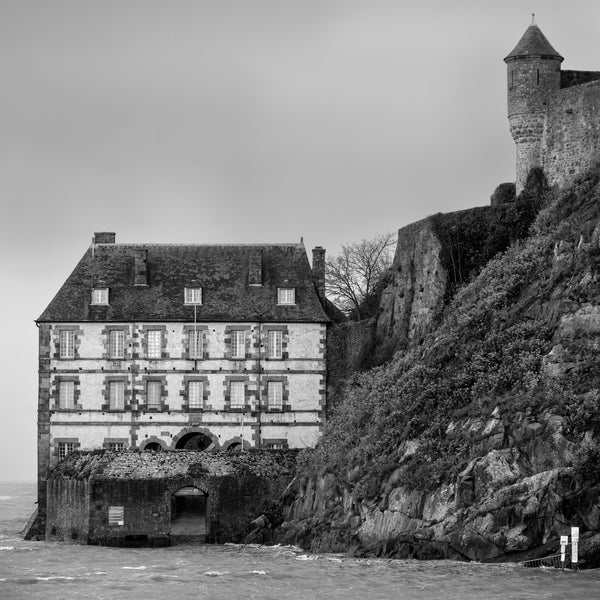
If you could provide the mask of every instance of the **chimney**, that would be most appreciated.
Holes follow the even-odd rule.
[[[148,282],[147,249],[143,248],[136,248],[134,251],[134,286],[147,286]]]
[[[248,277],[248,286],[262,286],[262,250],[259,248],[251,248],[249,252]]]
[[[325,257],[326,251],[322,246],[317,246],[312,251],[313,258],[312,263],[312,278],[319,297],[323,304],[325,301]]]
[[[93,244],[114,244],[115,242],[116,234],[113,232],[95,232],[93,238]]]

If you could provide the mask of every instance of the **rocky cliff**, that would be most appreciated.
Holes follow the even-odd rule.
[[[558,196],[538,186],[537,208],[546,203],[530,231],[509,241],[510,247],[489,261],[470,283],[459,282],[448,296],[448,254],[444,262],[444,228],[433,219],[413,225],[409,252],[400,241],[394,283],[384,296],[376,330],[378,336],[404,338],[392,360],[382,367],[352,376],[344,388],[319,448],[306,457],[297,478],[288,490],[281,539],[297,541],[315,550],[333,550],[403,557],[514,560],[549,554],[556,550],[559,537],[575,524],[582,529],[581,553],[588,566],[600,566],[600,369],[597,356],[600,344],[600,177],[596,171]],[[482,248],[494,249],[484,239],[473,256],[485,256]],[[460,223],[446,219],[446,232]]]

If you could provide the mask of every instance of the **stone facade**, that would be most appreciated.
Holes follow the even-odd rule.
[[[586,171],[600,160],[600,72],[561,71],[562,56],[553,48],[537,26],[533,23],[527,30],[515,48],[505,59],[507,66],[508,112],[511,133],[516,145],[516,192],[521,193],[531,168],[542,167],[551,185],[563,186],[576,176]]]
[[[80,449],[132,450],[195,450],[274,449],[314,447],[322,431],[326,406],[326,344],[328,319],[321,301],[324,261],[310,268],[303,245],[207,247],[158,247],[115,244],[115,234],[101,233],[37,323],[40,337],[38,429],[38,521],[31,534],[43,534],[47,499],[47,478],[54,467],[71,452]],[[185,306],[189,286],[200,290],[197,304]],[[94,289],[107,289],[104,305],[94,301]],[[319,248],[315,255],[324,259],[324,250]],[[222,318],[229,311],[233,317],[229,321]],[[281,288],[290,296],[282,301]]]

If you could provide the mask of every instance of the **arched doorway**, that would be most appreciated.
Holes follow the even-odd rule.
[[[181,449],[201,451],[207,450],[213,444],[213,440],[208,436],[199,432],[191,432],[182,436],[177,442],[174,449]]]
[[[163,450],[162,445],[157,442],[151,442],[147,444],[146,444],[143,450],[144,451],[151,451],[158,452]]]
[[[207,496],[205,492],[198,488],[193,486],[187,486],[179,489],[171,495],[171,539],[176,542],[178,538],[193,538],[198,541],[204,541],[207,534]]]

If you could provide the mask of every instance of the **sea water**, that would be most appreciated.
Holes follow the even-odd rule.
[[[513,564],[486,564],[445,561],[424,561],[350,558],[342,555],[312,555],[298,548],[281,546],[185,545],[156,549],[133,549],[22,541],[20,534],[35,506],[35,484],[0,484],[0,600],[25,599],[62,600],[67,599],[119,599],[136,600],[171,599],[310,600],[315,599],[372,600],[461,600],[520,599],[591,600],[600,599],[600,569],[576,573],[544,568],[532,569]]]

